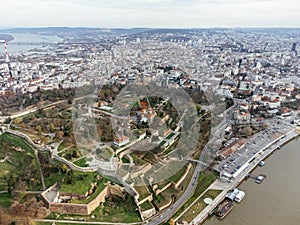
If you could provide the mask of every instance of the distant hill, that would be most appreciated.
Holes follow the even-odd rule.
[[[111,28],[98,28],[78,27],[46,27],[44,28],[18,28],[4,29],[0,29],[0,32],[7,33],[27,33],[40,34],[53,35],[65,33],[84,34],[92,32],[94,33],[103,34],[118,34],[139,33],[150,29],[146,28],[135,28],[131,29],[115,28],[109,29]]]
[[[14,40],[14,37],[12,35],[6,34],[0,34],[0,40],[6,40],[7,42],[10,41]]]
[[[0,33],[12,33],[10,34],[19,33],[27,33],[43,35],[53,35],[58,36],[64,38],[66,34],[70,35],[85,36],[90,34],[97,35],[130,35],[147,34],[151,35],[156,34],[170,33],[177,34],[179,33],[182,34],[207,31],[205,32],[221,32],[227,30],[235,30],[245,32],[271,33],[286,33],[287,31],[292,32],[298,33],[300,30],[300,28],[192,28],[188,29],[164,28],[100,28],[78,27],[45,27],[43,28],[18,28],[0,29]],[[5,40],[13,40],[10,35],[7,37],[5,37]]]

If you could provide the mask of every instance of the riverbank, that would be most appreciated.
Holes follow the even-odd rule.
[[[206,221],[208,217],[210,212],[220,204],[225,198],[227,192],[239,186],[244,180],[246,176],[250,173],[258,166],[259,162],[260,162],[268,157],[275,151],[280,147],[291,141],[296,138],[300,135],[300,133],[294,129],[291,129],[288,133],[281,137],[275,140],[271,143],[266,146],[263,147],[258,153],[255,158],[255,160],[251,161],[247,167],[238,175],[234,181],[230,182],[226,182],[218,180],[208,189],[210,189],[216,186],[223,189],[223,192],[209,205],[190,223],[189,222],[190,225],[197,224],[201,224]]]
[[[280,225],[284,224],[289,225],[294,225],[299,223],[300,199],[298,195],[300,183],[300,179],[297,179],[300,167],[299,161],[300,155],[299,147],[300,143],[300,138],[296,138],[296,139],[288,143],[269,157],[263,167],[257,167],[253,173],[255,176],[259,174],[267,174],[267,178],[262,185],[258,185],[251,179],[241,183],[238,189],[241,189],[247,193],[245,199],[240,203],[234,203],[235,207],[232,211],[223,221],[219,221],[216,217],[210,217],[203,225],[252,225],[256,224],[273,225]]]
[[[0,40],[5,40],[7,42],[15,40],[14,39],[14,37],[12,35],[8,34],[2,34],[1,32],[0,36]]]
[[[63,39],[56,36],[42,35],[26,33],[4,33],[1,35],[8,35],[8,37],[12,37],[8,40],[7,47],[8,50],[10,55],[13,55],[19,53],[25,53],[32,49],[35,49],[40,48],[44,45],[49,45],[57,43],[63,41]]]

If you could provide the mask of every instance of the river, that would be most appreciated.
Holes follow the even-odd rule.
[[[267,177],[262,184],[256,184],[254,180],[250,179],[242,183],[239,188],[240,189],[246,192],[246,196],[242,202],[235,204],[233,209],[221,222],[214,216],[204,223],[204,225],[286,225],[296,225],[300,224],[300,197],[299,193],[300,189],[300,178],[299,174],[300,170],[300,137],[278,150],[267,159],[266,160],[265,166],[256,168],[252,173],[253,175],[266,174]]]
[[[39,44],[42,43],[50,43],[48,44],[56,43],[62,41],[62,39],[55,36],[38,35],[27,33],[12,33],[14,34],[9,34],[15,37],[13,41],[8,42],[7,46],[9,53],[10,54],[14,54],[19,52],[24,53],[32,49],[43,47]]]

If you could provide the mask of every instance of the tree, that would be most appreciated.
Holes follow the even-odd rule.
[[[62,164],[61,169],[63,173],[66,173],[68,169],[68,168],[66,164]]]
[[[65,133],[61,131],[57,131],[59,132],[56,132],[56,136],[55,134],[56,138],[61,139],[62,139],[62,138],[64,134]]]
[[[23,120],[22,117],[21,117],[14,119],[13,123],[15,124],[19,124],[22,123]]]
[[[55,128],[54,124],[52,122],[49,126],[49,130],[52,134],[54,132]]]
[[[80,151],[77,150],[72,152],[72,156],[73,158],[77,158],[81,157],[81,155]]]
[[[169,223],[171,225],[175,225],[175,223],[174,219],[171,219]]]
[[[17,178],[11,174],[10,175],[6,177],[5,175],[4,179],[5,179],[7,183],[7,188],[9,189],[7,189],[10,194],[13,190],[15,183],[16,185],[17,179]]]
[[[8,117],[5,121],[4,123],[6,124],[10,124],[12,120],[11,117]]]
[[[42,129],[43,128],[39,125],[38,124],[35,128],[35,130],[39,133],[41,133]]]
[[[23,193],[25,193],[27,189],[27,185],[26,182],[19,180],[14,186],[14,188],[12,192],[13,197],[14,196],[18,196],[19,197],[23,195],[25,194]]]

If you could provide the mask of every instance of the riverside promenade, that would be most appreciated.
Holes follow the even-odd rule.
[[[208,190],[212,189],[219,190],[223,190],[213,201],[210,205],[209,205],[188,224],[191,225],[196,225],[201,224],[208,218],[209,214],[213,209],[217,207],[217,205],[225,199],[227,192],[237,187],[245,178],[248,174],[258,166],[259,162],[266,158],[281,146],[295,138],[299,136],[300,134],[297,130],[292,127],[290,127],[289,131],[273,141],[258,149],[256,154],[251,158],[249,160],[243,170],[239,172],[239,174],[234,178],[229,179],[225,178],[220,178],[211,185],[204,193]],[[181,217],[178,217],[177,220]]]

